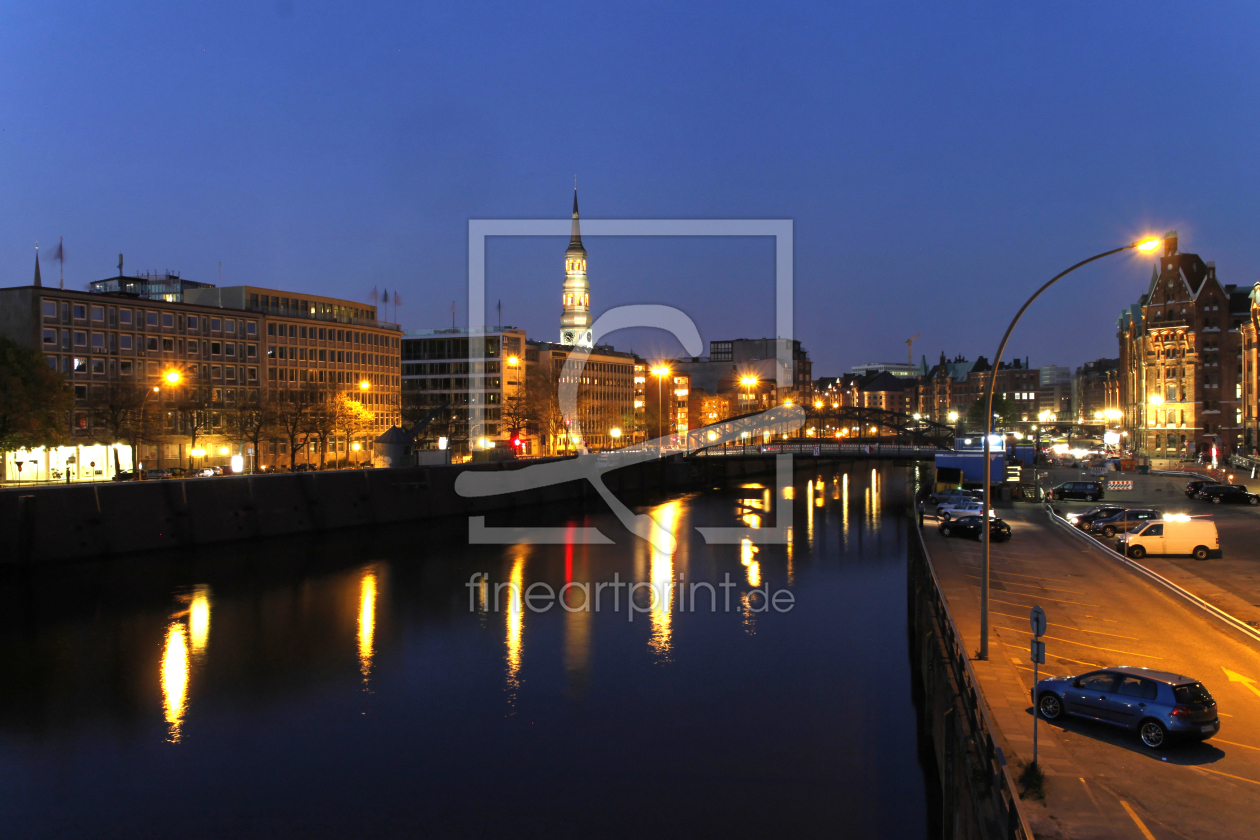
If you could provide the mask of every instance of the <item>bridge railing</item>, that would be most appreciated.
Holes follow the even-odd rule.
[[[941,450],[937,447],[887,444],[785,442],[781,443],[717,446],[699,449],[690,454],[694,457],[715,457],[772,454],[798,454],[806,456],[831,456],[848,455],[862,457],[897,456],[930,457]]]

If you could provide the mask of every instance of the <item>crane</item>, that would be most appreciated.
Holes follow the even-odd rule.
[[[922,334],[920,332],[906,341],[908,349],[908,364],[913,366],[912,349],[914,341]]]

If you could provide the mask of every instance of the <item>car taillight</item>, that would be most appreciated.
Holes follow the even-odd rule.
[[[1178,704],[1173,707],[1170,713],[1172,716],[1183,717],[1188,717],[1192,715],[1192,711],[1190,707],[1182,704]]]

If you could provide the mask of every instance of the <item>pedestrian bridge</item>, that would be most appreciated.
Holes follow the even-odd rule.
[[[783,454],[832,459],[889,458],[907,460],[932,460],[941,449],[934,446],[920,446],[890,443],[851,443],[803,440],[761,444],[734,445],[706,447],[693,452],[687,457],[698,458],[736,458]]]

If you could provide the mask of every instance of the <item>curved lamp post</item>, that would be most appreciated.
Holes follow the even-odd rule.
[[[986,384],[985,401],[984,457],[983,462],[984,477],[983,532],[983,561],[981,591],[981,621],[979,658],[986,661],[989,657],[989,595],[991,530],[989,522],[991,511],[991,473],[990,456],[993,419],[993,396],[996,378],[1001,359],[1013,330],[1024,313],[1039,296],[1059,280],[1079,268],[1102,258],[1128,250],[1153,251],[1162,244],[1162,238],[1149,237],[1122,247],[1103,252],[1075,264],[1043,284],[1020,308],[1008,327],[1001,341]]]

